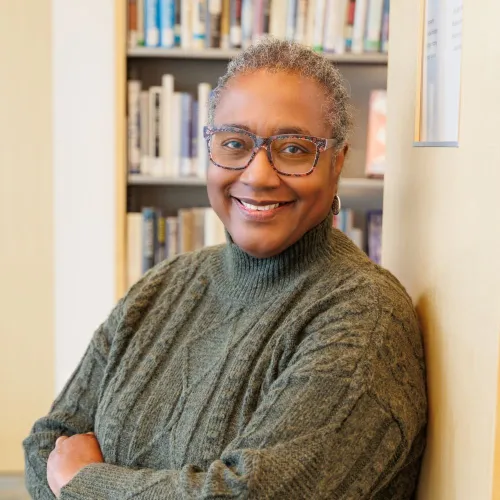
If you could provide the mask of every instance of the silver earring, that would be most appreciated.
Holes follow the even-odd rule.
[[[334,215],[338,215],[340,213],[341,207],[341,201],[339,196],[337,195],[335,195],[332,206],[333,213]]]

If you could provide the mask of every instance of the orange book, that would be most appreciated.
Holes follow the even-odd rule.
[[[374,177],[383,178],[386,167],[386,126],[387,104],[387,94],[386,90],[376,90],[371,92],[369,110],[368,133],[366,161],[366,168],[365,172],[367,177]]]

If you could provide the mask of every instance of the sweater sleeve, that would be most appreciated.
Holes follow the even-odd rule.
[[[371,387],[370,379],[378,376],[379,355],[361,343],[357,346],[355,334],[348,338],[333,338],[326,328],[302,343],[288,365],[262,396],[259,405],[242,432],[205,470],[193,464],[186,464],[179,470],[133,469],[110,464],[92,464],[82,469],[62,490],[61,500],[119,500],[131,498],[135,500],[241,498],[278,499],[335,499],[408,498],[414,486],[415,473],[402,477],[400,472],[412,466],[412,457],[420,456],[421,448],[416,453],[411,450],[423,423],[410,411],[397,416]],[[404,399],[408,389],[390,381],[386,389],[392,398]],[[378,322],[378,328],[386,329],[388,325]],[[421,381],[410,380],[410,384],[420,385]]]
[[[119,313],[121,302],[119,302],[106,321],[95,332],[87,349],[82,359],[63,389],[52,405],[48,415],[36,421],[29,435],[23,442],[25,454],[25,479],[27,488],[33,499],[38,500],[51,500],[55,498],[47,483],[47,460],[55,445],[56,438],[63,435],[69,436],[93,431],[93,423],[98,401],[99,388],[104,377],[107,356],[109,351],[110,341]]]

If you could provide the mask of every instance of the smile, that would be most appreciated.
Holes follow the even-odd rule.
[[[253,220],[265,220],[273,218],[277,215],[284,209],[292,204],[294,202],[288,201],[284,202],[272,200],[274,201],[266,200],[260,201],[245,199],[240,199],[233,196],[233,199],[240,211],[246,218]]]

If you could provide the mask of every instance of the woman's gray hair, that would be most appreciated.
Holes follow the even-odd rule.
[[[219,78],[218,85],[211,94],[208,106],[208,115],[209,123],[213,125],[215,112],[224,90],[227,86],[231,79],[239,75],[263,69],[272,72],[284,71],[310,78],[320,84],[325,92],[324,110],[326,122],[332,129],[332,137],[337,140],[337,149],[341,149],[347,142],[352,128],[352,113],[348,91],[340,72],[329,60],[305,46],[295,42],[281,40],[271,37],[267,37],[243,51],[230,61],[225,75]]]

